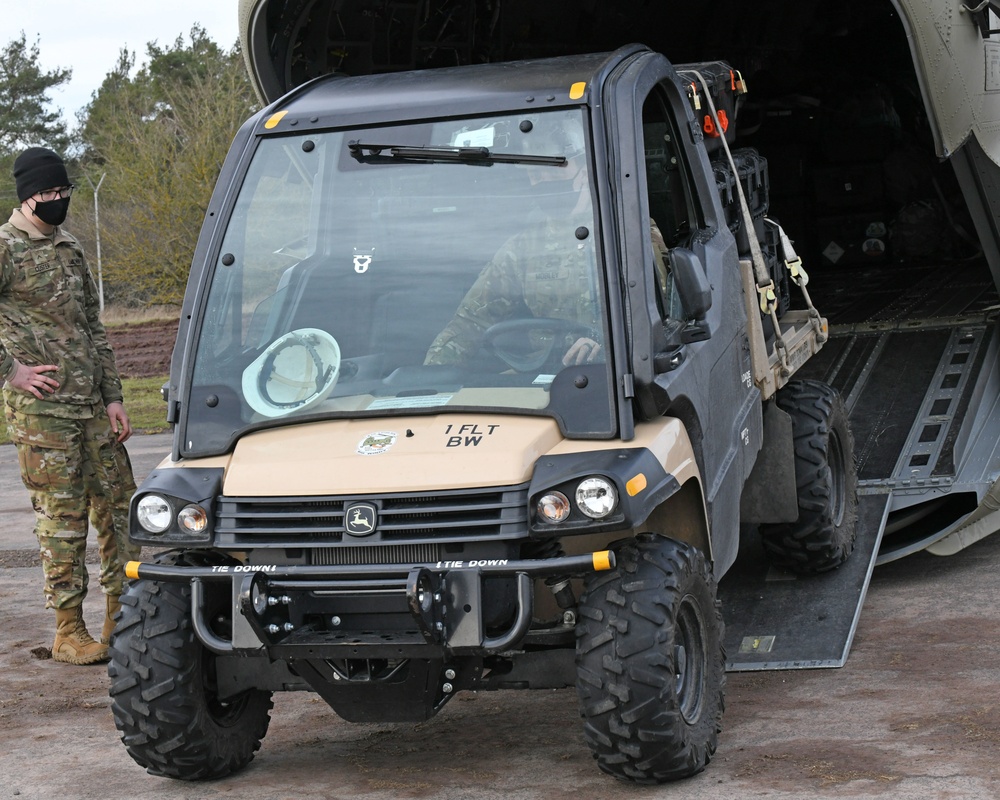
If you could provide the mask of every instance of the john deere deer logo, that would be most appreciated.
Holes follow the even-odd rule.
[[[355,503],[350,505],[345,509],[344,524],[346,532],[353,536],[366,536],[371,534],[375,531],[377,519],[377,510],[375,506],[369,503]]]

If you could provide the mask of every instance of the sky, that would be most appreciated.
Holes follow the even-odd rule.
[[[206,30],[208,36],[224,49],[229,50],[238,40],[238,0],[2,0],[3,12],[0,16],[0,44],[5,44],[25,33],[28,46],[38,42],[40,67],[45,73],[58,68],[72,68],[72,80],[50,91],[51,111],[59,107],[70,128],[75,127],[77,111],[87,105],[107,74],[117,62],[120,50],[125,47],[136,54],[137,67],[144,61],[147,43],[155,40],[162,46],[171,45],[179,35],[186,40],[193,25],[198,24]]]

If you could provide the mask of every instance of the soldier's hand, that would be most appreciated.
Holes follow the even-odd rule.
[[[572,345],[563,357],[562,362],[564,366],[576,365],[593,362],[598,358],[601,352],[601,345],[589,338],[580,338]]]
[[[131,424],[128,416],[121,402],[114,402],[107,405],[107,411],[112,430],[117,436],[117,441],[121,443],[127,440],[132,434]]]
[[[43,373],[55,371],[59,368],[55,365],[47,365],[27,366],[15,360],[16,370],[14,374],[7,382],[17,390],[31,394],[40,399],[44,399],[43,392],[51,395],[60,385],[56,379]]]

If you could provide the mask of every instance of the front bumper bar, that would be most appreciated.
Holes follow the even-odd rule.
[[[224,655],[265,646],[271,658],[340,658],[435,657],[461,653],[490,654],[504,651],[522,639],[530,627],[533,608],[533,578],[572,577],[615,568],[616,562],[612,551],[600,551],[588,554],[535,560],[499,559],[439,562],[433,565],[247,565],[189,566],[128,562],[125,572],[130,579],[191,583],[192,622],[199,639],[211,651]],[[321,597],[328,608],[338,597],[402,596],[413,625],[389,630],[333,631],[291,622],[290,610],[307,608]],[[237,647],[235,634],[228,639],[215,633],[206,622],[205,582],[229,582],[233,588],[235,631],[238,613],[254,633],[255,647]],[[516,586],[516,613],[509,629],[497,635],[487,635],[482,612],[482,579],[486,577],[512,577]]]

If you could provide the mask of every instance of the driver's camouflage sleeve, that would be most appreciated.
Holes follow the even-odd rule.
[[[425,359],[426,364],[467,364],[478,351],[484,332],[491,326],[511,318],[545,318],[565,320],[601,330],[593,249],[579,241],[575,234],[577,226],[565,220],[561,222],[547,221],[513,237],[503,245],[466,295],[453,318],[431,345]]]

